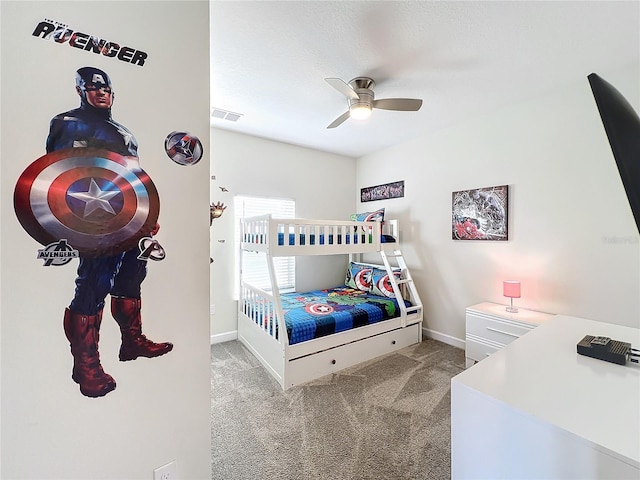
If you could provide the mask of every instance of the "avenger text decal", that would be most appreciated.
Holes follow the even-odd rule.
[[[69,28],[67,24],[53,21],[45,18],[35,28],[31,35],[47,40],[62,44],[66,43],[70,46],[104,56],[116,58],[122,61],[136,65],[143,66],[148,55],[145,52],[110,41],[88,34],[79,32]]]

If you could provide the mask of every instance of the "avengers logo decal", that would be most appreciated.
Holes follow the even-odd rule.
[[[202,145],[198,137],[190,134],[186,132],[174,131],[167,136],[164,144],[167,155],[176,163],[187,166],[196,164],[201,160],[203,152]]]
[[[159,213],[159,197],[154,184],[145,172],[138,167],[137,159],[94,148],[73,148],[58,151],[45,155],[32,163],[19,178],[14,193],[14,205],[17,217],[25,230],[39,243],[48,245],[62,239],[85,256],[113,255],[128,250],[136,245],[141,238],[150,234],[156,223]]]
[[[157,240],[155,240],[150,237],[142,237],[138,243],[138,247],[141,253],[136,257],[140,260],[147,261],[150,259],[156,261],[160,261],[164,259],[166,255],[164,249]]]
[[[65,265],[70,262],[74,258],[79,258],[79,252],[68,245],[66,239],[61,239],[60,241],[49,244],[43,249],[38,249],[38,259],[44,260],[44,266],[52,266],[50,265],[58,266]]]

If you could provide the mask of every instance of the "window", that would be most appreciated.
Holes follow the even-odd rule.
[[[239,272],[239,255],[242,254],[243,275],[246,281],[257,287],[267,290],[271,288],[267,263],[264,254],[239,250],[239,224],[240,218],[271,214],[276,218],[295,218],[295,201],[290,199],[275,198],[269,197],[235,196],[234,201],[236,259],[235,264],[235,298],[238,298]],[[275,257],[274,262],[279,291],[293,291],[295,287],[295,257]]]

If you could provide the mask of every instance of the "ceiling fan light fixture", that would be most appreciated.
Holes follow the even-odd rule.
[[[347,83],[338,78],[324,78],[330,85],[348,98],[349,109],[327,126],[327,129],[333,129],[345,122],[349,117],[358,120],[367,120],[371,116],[373,108],[385,110],[408,111],[418,111],[422,105],[422,99],[400,98],[387,98],[379,100],[375,100],[373,89],[375,83],[370,77],[357,77]]]
[[[365,104],[356,104],[351,106],[350,111],[350,117],[357,120],[365,120],[371,117],[372,111],[372,106]]]

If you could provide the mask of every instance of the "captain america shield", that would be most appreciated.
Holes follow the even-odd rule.
[[[372,270],[371,268],[364,268],[357,272],[355,276],[354,281],[358,289],[365,291],[367,291],[371,288]]]
[[[141,238],[150,235],[156,224],[159,214],[159,196],[155,186],[147,174],[140,168],[136,157],[127,157],[106,150],[93,148],[71,148],[49,153],[34,161],[19,177],[14,192],[14,206],[17,217],[23,227],[35,240],[44,245],[63,239],[86,257],[114,255],[134,248]]]
[[[333,313],[335,309],[331,306],[323,303],[312,303],[314,304],[309,304],[305,306],[305,311],[312,315],[320,316],[329,315]]]
[[[388,275],[384,275],[383,277],[378,280],[377,286],[379,291],[386,297],[395,298],[395,294]]]

